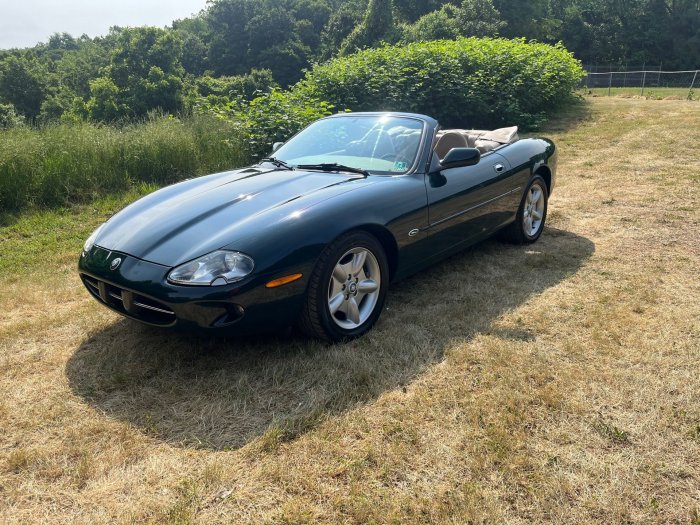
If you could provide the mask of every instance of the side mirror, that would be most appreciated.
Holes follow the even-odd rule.
[[[272,147],[272,152],[276,152],[284,143],[285,142],[275,142]]]
[[[440,162],[442,168],[445,169],[470,166],[476,165],[480,160],[480,156],[481,154],[479,150],[474,148],[457,147],[459,148],[452,148]]]

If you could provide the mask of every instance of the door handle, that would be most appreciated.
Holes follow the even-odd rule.
[[[493,166],[495,171],[499,173],[503,172],[504,168],[505,167],[501,164],[497,164]]]

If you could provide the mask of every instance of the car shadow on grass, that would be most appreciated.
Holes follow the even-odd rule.
[[[391,287],[381,320],[372,331],[360,339],[343,344],[327,345],[293,334],[289,336],[271,335],[245,339],[223,339],[200,335],[165,332],[122,319],[89,335],[71,357],[65,368],[72,391],[108,417],[125,421],[151,436],[179,446],[201,447],[218,450],[239,448],[259,438],[262,445],[292,439],[317,426],[321,421],[378,398],[384,392],[403,387],[443,357],[446,348],[458,341],[468,343],[475,335],[490,330],[497,317],[574,275],[594,252],[594,245],[587,238],[549,227],[537,244],[530,246],[510,246],[491,239]],[[530,334],[505,334],[526,341]]]

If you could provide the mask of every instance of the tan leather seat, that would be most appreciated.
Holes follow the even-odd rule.
[[[421,137],[421,130],[416,130],[406,133],[402,133],[394,138],[393,140],[396,153],[396,159],[401,160],[414,158],[418,149]]]
[[[469,147],[467,139],[459,132],[447,131],[439,137],[435,146],[434,150],[440,159],[443,159],[451,149],[459,147]]]

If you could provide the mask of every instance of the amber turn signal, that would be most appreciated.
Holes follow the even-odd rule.
[[[265,284],[266,288],[273,288],[281,286],[290,283],[299,279],[303,276],[301,273],[285,276],[271,281]]]

